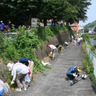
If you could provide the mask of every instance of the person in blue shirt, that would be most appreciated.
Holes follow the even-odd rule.
[[[0,28],[1,31],[4,31],[4,27],[6,25],[2,22],[4,21],[1,21]]]
[[[17,61],[20,63],[22,63],[26,65],[27,66],[29,66],[31,61],[33,61],[31,59],[27,58],[22,58]]]
[[[31,75],[30,73],[30,81],[32,78],[32,74],[34,63],[31,59],[27,58],[22,58],[17,61],[20,63],[22,63],[29,67]]]
[[[69,79],[71,83],[74,83],[74,79],[77,79],[75,78],[79,76],[79,72],[81,72],[81,68],[80,70],[79,66],[73,66],[69,68],[66,74],[66,75]]]

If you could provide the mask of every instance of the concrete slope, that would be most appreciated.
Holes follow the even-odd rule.
[[[93,90],[91,82],[89,78],[85,79],[87,80],[82,80],[74,85],[72,86],[70,86],[70,84],[66,79],[66,73],[69,68],[74,65],[80,65],[78,66],[82,67],[82,63],[83,57],[81,45],[79,46],[73,46],[73,44],[70,44],[68,48],[63,51],[63,53],[56,55],[56,59],[51,61],[50,61],[52,68],[53,69],[49,69],[45,71],[36,78],[34,82],[32,82],[30,88],[29,86],[28,90],[20,92],[14,92],[10,95],[13,96],[94,96],[96,95],[94,91]]]

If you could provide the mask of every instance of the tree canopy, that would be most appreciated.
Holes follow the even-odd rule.
[[[86,13],[87,13],[88,6],[91,5],[91,0],[77,0],[79,1],[73,0],[0,0],[0,13],[3,13],[1,14],[0,15],[0,19],[1,19],[6,22],[8,19],[12,20],[15,24],[19,25],[28,24],[30,23],[31,18],[37,18],[41,20],[43,20],[52,19],[56,21],[57,20],[64,20],[65,22],[72,23],[77,22],[75,21],[79,22],[79,20],[83,20],[83,21],[87,19]]]

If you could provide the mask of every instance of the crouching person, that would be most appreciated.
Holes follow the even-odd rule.
[[[34,63],[31,59],[27,58],[22,58],[18,60],[18,63],[20,63],[24,64],[29,67],[30,72],[29,77],[31,82],[32,76],[32,75]],[[27,76],[28,76],[28,75],[27,74]]]
[[[78,80],[76,78],[78,77],[80,72],[81,72],[81,70],[79,66],[73,66],[69,68],[66,74],[69,79],[70,83],[70,85],[72,85]]]
[[[15,90],[17,91],[21,91],[21,88],[24,88],[25,91],[27,87],[25,83],[25,76],[28,74],[29,70],[27,66],[21,63],[18,63],[14,64],[8,63],[7,66],[9,70],[10,72],[11,70],[11,76],[12,74],[13,78],[11,82],[11,84],[14,84],[16,78],[17,87],[19,87]],[[17,73],[17,77],[16,75]],[[23,85],[23,86],[22,87],[22,85]]]

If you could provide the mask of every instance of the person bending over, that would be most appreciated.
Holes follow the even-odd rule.
[[[34,63],[31,59],[27,58],[22,58],[17,61],[20,63],[22,63],[29,67],[30,71],[30,81],[32,78],[32,74]]]
[[[56,59],[55,58],[56,48],[57,47],[51,44],[47,44],[47,47],[50,47],[52,55],[52,60]]]
[[[25,83],[25,76],[28,74],[29,70],[27,66],[21,63],[18,63],[14,64],[8,63],[7,66],[9,70],[10,72],[11,70],[11,74],[13,77],[11,83],[11,84],[15,84],[14,83],[16,79],[17,87],[16,91],[21,91],[21,90],[23,87],[25,91],[27,87],[27,85]],[[22,85],[23,85],[23,86],[22,87]]]

